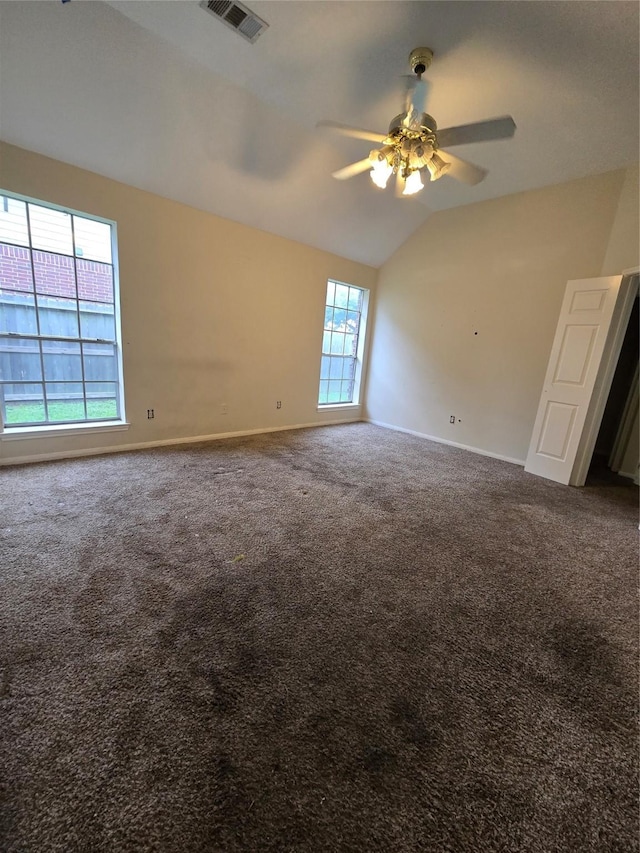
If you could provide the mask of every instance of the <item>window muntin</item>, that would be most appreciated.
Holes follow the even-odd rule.
[[[0,407],[4,428],[123,420],[122,390],[116,281],[114,261],[115,224],[6,194],[0,196]]]
[[[354,403],[357,376],[360,330],[366,290],[340,282],[329,280],[327,289],[323,335],[319,395],[319,405],[330,405]]]

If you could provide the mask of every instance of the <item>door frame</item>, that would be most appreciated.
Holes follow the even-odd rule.
[[[608,466],[613,472],[618,473],[622,464],[625,455],[635,419],[638,413],[639,391],[638,387],[639,369],[639,365],[636,365],[635,371],[627,397],[614,442],[608,460]]]
[[[598,370],[594,389],[578,447],[569,485],[576,486],[584,486],[611,386],[636,295],[638,295],[640,267],[622,271],[623,278],[619,291],[609,332]]]

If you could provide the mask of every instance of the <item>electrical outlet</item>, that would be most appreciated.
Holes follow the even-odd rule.
[[[152,419],[155,417],[154,413],[154,409],[148,409],[147,412],[147,417],[148,419]]]
[[[451,415],[449,421],[451,424],[455,424],[456,420],[456,419],[455,415]]]
[[[281,409],[282,405],[281,401],[277,400],[279,401],[276,401],[276,407],[277,409]]]
[[[221,403],[220,410],[222,415],[227,415],[228,413],[228,404],[226,403]]]

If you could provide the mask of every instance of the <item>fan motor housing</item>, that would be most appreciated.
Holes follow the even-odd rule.
[[[434,135],[437,130],[437,124],[434,118],[428,114],[422,113],[419,124],[415,123],[412,126],[412,131],[416,131],[416,135]],[[389,136],[400,134],[406,135],[407,129],[403,123],[407,113],[401,113],[393,118],[389,126]]]

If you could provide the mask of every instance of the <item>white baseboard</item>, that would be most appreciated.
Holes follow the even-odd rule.
[[[475,447],[466,445],[435,436],[368,418],[363,418],[365,421],[377,426],[405,433],[428,440],[462,449],[476,454],[493,458],[523,467],[526,460],[514,458]]]
[[[61,451],[4,459],[0,458],[0,467],[64,459],[124,452],[174,445],[182,445],[194,443],[215,441],[224,439],[276,432],[359,422],[361,417],[353,417],[310,423],[288,425],[230,432],[159,440],[96,448]]]

